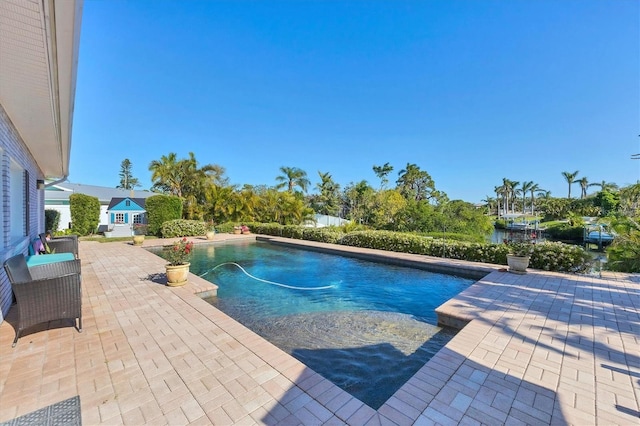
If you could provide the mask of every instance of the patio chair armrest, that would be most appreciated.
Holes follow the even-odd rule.
[[[29,267],[29,272],[34,280],[38,280],[50,278],[53,278],[70,274],[81,274],[81,261],[77,259],[75,260],[71,260],[60,262],[56,262],[38,265],[36,265]]]
[[[56,253],[72,253],[77,256],[78,252],[77,241],[72,239],[53,239],[46,241],[46,246],[47,244],[52,252]]]

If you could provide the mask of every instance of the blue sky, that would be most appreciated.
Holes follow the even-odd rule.
[[[437,187],[453,199],[479,202],[506,178],[518,181],[533,181],[556,196],[567,196],[567,185],[561,173],[579,171],[578,178],[628,185],[640,180],[640,161],[629,158],[640,150],[640,3],[635,0],[383,1],[216,1],[84,0],[69,182],[116,187],[122,159],[128,158],[144,190],[151,186],[148,164],[173,151],[183,159],[192,151],[201,165],[209,163],[223,165],[232,184],[274,185],[281,166],[305,169],[314,188],[320,172],[329,172],[342,186],[365,179],[376,188],[380,184],[371,167],[389,162],[394,168],[390,181],[410,162],[431,174]],[[581,193],[576,183],[571,195]]]

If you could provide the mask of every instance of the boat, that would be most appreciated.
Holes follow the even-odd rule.
[[[584,242],[587,243],[598,244],[599,246],[603,246],[611,244],[615,238],[615,234],[611,232],[605,230],[605,226],[601,224],[596,224],[594,225],[589,225],[585,227]]]

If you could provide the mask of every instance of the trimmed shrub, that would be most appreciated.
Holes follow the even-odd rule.
[[[332,243],[336,244],[340,239],[343,235],[341,232],[334,230],[323,228],[302,228],[302,239],[306,240],[313,241],[328,243]]]
[[[210,227],[208,223],[201,221],[177,219],[164,222],[161,227],[161,234],[163,238],[183,237],[204,235]]]
[[[219,224],[215,226],[216,231],[219,233],[231,233],[236,225],[235,223],[231,222],[224,222],[226,223]]]
[[[502,265],[506,265],[506,257],[509,251],[508,245],[504,244],[479,243],[457,242],[458,241],[427,238],[414,234],[398,233],[386,231],[361,231],[347,234],[340,239],[340,244],[359,247],[417,254]],[[534,245],[530,263],[531,268],[553,271],[583,273],[590,270],[592,259],[581,247],[555,242],[545,242]]]
[[[54,232],[58,231],[60,219],[60,211],[53,209],[45,209],[45,231],[50,231]]]
[[[561,242],[542,242],[535,245],[533,253],[530,259],[530,267],[537,269],[552,271],[564,272],[587,273],[592,267],[593,258],[582,248],[578,246],[560,243]]]
[[[161,229],[164,222],[181,219],[182,215],[182,201],[179,197],[159,194],[150,197],[145,200],[145,210],[147,211],[148,225],[147,231],[149,235],[162,236],[162,231]]]
[[[79,193],[75,193],[70,195],[69,199],[73,233],[82,236],[94,233],[97,229],[99,223],[100,211],[99,198]]]

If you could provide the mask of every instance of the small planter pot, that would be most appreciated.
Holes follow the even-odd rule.
[[[145,235],[133,235],[133,245],[136,246],[140,246],[143,244]]]
[[[215,231],[207,231],[205,235],[207,240],[213,240],[215,236]]]
[[[526,274],[526,270],[529,264],[530,256],[523,256],[507,255],[507,263],[509,267],[509,272],[520,274]]]
[[[239,229],[234,229],[233,232],[233,234],[241,234],[241,230]]]
[[[188,281],[188,278],[190,263],[179,265],[165,265],[166,270],[167,282],[167,286],[175,287],[182,286]]]

